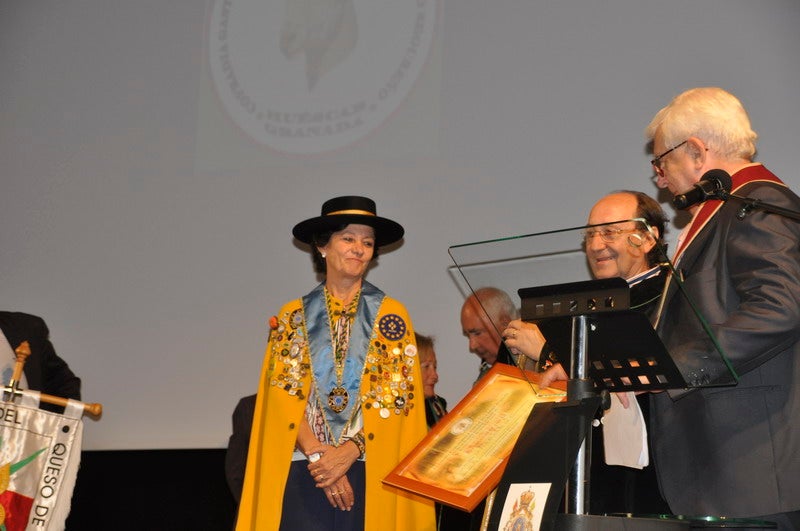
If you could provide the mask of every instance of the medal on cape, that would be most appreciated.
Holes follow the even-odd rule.
[[[349,396],[347,391],[344,387],[338,386],[332,389],[328,395],[328,405],[330,409],[337,413],[340,413],[346,409],[349,400]]]

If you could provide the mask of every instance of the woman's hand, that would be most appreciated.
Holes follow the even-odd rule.
[[[351,510],[354,504],[354,496],[355,494],[348,480],[347,476],[342,476],[339,480],[329,487],[325,488],[324,491],[329,501],[334,508],[347,511]]]
[[[505,343],[510,352],[515,355],[522,354],[537,362],[545,343],[545,339],[538,327],[534,324],[525,322],[517,319],[510,322],[502,334]]]
[[[360,457],[361,453],[355,443],[348,441],[337,447],[318,442],[308,424],[305,420],[300,426],[297,442],[297,446],[307,455],[309,460],[308,469],[318,488],[322,489],[332,506],[344,510],[350,510],[354,503],[354,493],[346,474],[355,461]]]
[[[306,450],[307,455],[319,454],[319,459],[308,464],[308,469],[318,487],[335,492],[339,492],[338,482],[343,479],[347,481],[346,474],[355,461],[359,458],[360,454],[358,447],[352,442],[347,441],[338,447],[327,445],[321,443],[311,447]],[[352,490],[347,482],[347,488],[350,492],[350,498],[352,501]]]

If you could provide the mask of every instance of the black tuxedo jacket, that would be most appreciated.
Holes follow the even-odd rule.
[[[651,426],[654,460],[663,494],[675,514],[751,517],[800,510],[800,223],[775,214],[755,210],[740,219],[736,216],[741,206],[734,198],[723,205],[688,245],[676,265],[684,277],[684,287],[713,332],[739,376],[738,386],[708,387],[681,394],[667,392],[651,395]],[[710,361],[718,357],[685,297],[677,295],[673,280],[665,300],[664,312],[656,328],[670,353],[684,373],[711,382],[721,382],[719,364]],[[746,184],[735,194],[756,198],[773,205],[800,212],[800,199],[785,186],[761,181]],[[746,176],[764,179],[773,176],[760,165],[746,168],[734,175],[734,186]]]
[[[37,316],[16,312],[0,311],[0,328],[11,346],[12,350],[16,349],[22,341],[29,341],[31,354],[27,359],[24,366],[24,372],[29,389],[65,398],[80,400],[80,380],[70,369],[67,363],[57,355],[49,339],[49,331],[43,319]],[[43,409],[59,409],[50,407],[43,403]]]

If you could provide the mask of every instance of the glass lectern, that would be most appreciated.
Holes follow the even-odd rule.
[[[702,347],[705,357],[685,357],[679,347],[669,351],[652,326],[660,316],[662,297],[682,297],[695,308],[682,285],[680,272],[671,265],[664,249],[657,246],[649,257],[657,265],[652,274],[664,280],[655,293],[630,286],[626,280],[618,278],[594,278],[584,247],[584,237],[628,238],[633,250],[641,240],[631,235],[653,231],[642,218],[599,225],[583,226],[456,245],[448,248],[455,265],[452,273],[465,295],[475,294],[481,303],[481,288],[492,287],[505,291],[519,308],[522,320],[537,325],[547,341],[539,357],[552,356],[568,368],[567,403],[536,403],[513,451],[506,472],[497,489],[487,528],[502,529],[509,524],[508,506],[518,507],[524,496],[513,499],[521,485],[547,483],[551,486],[544,501],[539,499],[541,529],[554,528],[561,495],[566,482],[566,512],[570,515],[587,515],[589,490],[590,425],[601,402],[602,391],[664,391],[677,395],[699,387],[736,385],[738,377],[704,317],[697,312],[685,327],[690,333],[680,340]],[[685,521],[637,522],[638,526],[663,525],[657,529],[684,528]],[[615,257],[609,252],[597,262],[596,269],[604,272],[603,260]],[[506,323],[492,323],[500,336]],[[630,227],[632,222],[635,230],[619,230],[621,226]],[[522,493],[531,500],[532,491]]]

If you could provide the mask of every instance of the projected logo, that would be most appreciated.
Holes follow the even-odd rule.
[[[285,0],[265,2],[261,0],[215,0],[210,17],[208,47],[210,70],[216,90],[227,113],[237,125],[256,141],[285,152],[308,154],[334,150],[354,143],[385,122],[409,94],[422,70],[432,48],[438,0]]]

